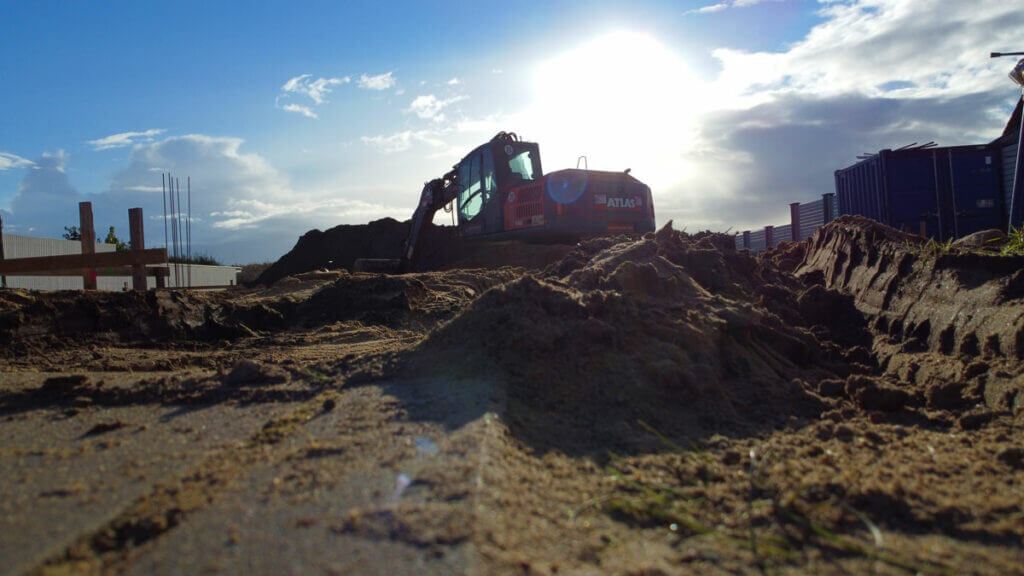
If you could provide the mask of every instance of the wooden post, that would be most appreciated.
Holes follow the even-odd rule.
[[[145,250],[143,218],[143,212],[141,208],[129,208],[130,249],[134,251]],[[132,285],[132,290],[145,291],[148,289],[146,273],[144,264],[133,266]]]
[[[0,261],[3,261],[5,257],[4,251],[3,238],[3,219],[1,214],[0,216]],[[7,280],[5,275],[0,277],[0,288],[7,288]]]
[[[95,235],[91,202],[79,202],[80,216],[80,233],[81,251],[83,255],[95,253]],[[85,290],[95,290],[97,286],[95,269],[85,269],[83,272],[83,286]]]

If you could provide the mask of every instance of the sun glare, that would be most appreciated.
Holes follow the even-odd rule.
[[[686,175],[681,157],[692,141],[693,116],[705,107],[704,94],[700,84],[680,56],[647,34],[632,32],[618,32],[599,37],[540,64],[534,74],[534,104],[524,119],[531,136],[542,142],[546,170],[575,166],[578,155],[587,155],[590,169],[615,170],[629,168],[655,190],[683,180]]]

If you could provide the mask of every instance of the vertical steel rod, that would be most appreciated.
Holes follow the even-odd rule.
[[[178,229],[179,249],[179,253],[184,259],[184,254],[183,243],[184,241],[181,218],[182,214],[181,213],[182,210],[180,194],[180,178],[176,178],[178,217]],[[181,263],[181,276],[182,284],[185,284],[185,277],[186,267],[184,262]]]
[[[3,231],[3,219],[1,214],[0,216],[0,261],[4,260]],[[6,276],[0,276],[0,288],[7,288],[7,280]]]
[[[170,214],[171,246],[171,252],[173,259],[172,263],[174,271],[175,287],[180,286],[178,276],[177,232],[174,223],[176,209],[175,205],[174,186],[174,177],[168,172],[169,188]]]
[[[168,247],[168,237],[167,214],[167,206],[166,187],[165,180],[166,174],[163,173],[161,174],[162,186],[163,214],[163,224],[165,235],[165,241],[164,248],[167,249]]]
[[[192,288],[191,273],[191,237],[190,233],[191,215],[191,194],[190,175],[187,178],[187,212],[186,227],[187,249],[188,259],[190,264],[188,270],[188,286]]]

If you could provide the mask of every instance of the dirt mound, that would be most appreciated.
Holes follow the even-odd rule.
[[[147,339],[165,340],[192,337],[197,328],[207,323],[207,303],[213,298],[208,294],[163,291],[139,292],[86,292],[66,291],[51,293],[36,293],[20,290],[0,291],[0,342],[12,350],[31,342],[42,342],[54,345],[69,344],[86,339],[93,343],[128,341]]]
[[[870,319],[877,336],[873,351],[888,375],[921,392],[933,407],[969,406],[981,396],[992,409],[1015,409],[1024,405],[1024,381],[1021,361],[1024,357],[1024,257],[995,255],[964,246],[938,246],[861,217],[845,216],[818,231],[807,244],[806,254],[795,274],[852,296],[858,309]],[[961,399],[956,401],[943,400],[951,395]]]
[[[409,221],[402,222],[387,218],[362,225],[341,225],[326,231],[312,230],[302,236],[294,248],[260,274],[255,283],[267,285],[287,276],[320,269],[352,271],[354,261],[361,258],[399,258],[409,230]],[[572,249],[572,245],[556,244],[537,244],[520,241],[506,241],[472,240],[459,238],[455,228],[427,223],[422,228],[413,269],[417,271],[434,271],[457,269],[515,267],[539,269],[561,259]]]
[[[713,237],[694,238],[667,227],[653,236],[631,241],[601,238],[583,244],[540,277],[527,276],[489,291],[436,332],[409,358],[408,371],[420,372],[426,364],[449,366],[453,377],[469,378],[481,374],[505,379],[511,415],[522,432],[537,442],[551,444],[567,452],[627,445],[639,438],[635,431],[639,421],[674,438],[702,438],[714,434],[737,434],[786,425],[794,420],[813,419],[829,407],[815,393],[817,381],[848,375],[851,370],[829,341],[831,331],[786,323],[765,306],[757,305],[758,263],[748,255],[716,245]]]
[[[314,293],[310,298],[296,307],[293,317],[295,322],[307,326],[317,326],[335,321],[356,320],[367,323],[424,330],[432,329],[474,300],[487,289],[518,277],[519,273],[512,269],[492,270],[462,270],[445,273],[421,273],[392,276],[342,273],[338,280]]]
[[[205,343],[236,339],[289,330],[305,330],[340,321],[352,321],[403,329],[430,330],[490,288],[518,277],[520,272],[510,269],[411,274],[397,276],[354,274],[343,271],[331,273],[308,273],[291,277],[271,290],[239,290],[208,293],[179,291],[121,292],[75,292],[37,293],[20,290],[0,291],[0,348],[11,354],[21,354],[41,346],[68,348],[105,344]]]
[[[256,278],[258,283],[268,285],[286,276],[319,269],[346,269],[351,271],[353,262],[359,258],[396,258],[400,255],[403,243],[409,231],[409,223],[386,218],[363,225],[340,225],[325,231],[314,229],[301,236],[293,248]]]

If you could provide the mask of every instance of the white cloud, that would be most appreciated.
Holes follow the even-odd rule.
[[[714,54],[722,63],[723,69],[717,83],[722,94],[731,99],[746,98],[748,106],[765,101],[764,95],[791,93],[830,95],[854,93],[875,97],[884,97],[892,83],[900,87],[900,96],[913,98],[950,97],[1006,88],[1006,63],[988,58],[988,47],[1014,44],[1024,24],[1024,13],[1011,4],[997,0],[957,3],[932,0],[909,2],[898,0],[855,0],[847,3],[825,2],[819,13],[826,20],[813,28],[805,38],[780,52],[746,52],[728,49],[715,50]]]
[[[492,68],[491,73],[496,75],[504,73],[503,72],[503,70],[499,68]]]
[[[324,229],[342,223],[356,223],[406,211],[381,205],[377,189],[348,191],[335,184],[319,188],[296,188],[287,175],[277,170],[267,158],[251,150],[242,139],[195,134],[171,138],[134,148],[127,167],[115,176],[107,193],[93,195],[97,204],[109,206],[113,215],[121,219],[124,206],[142,206],[147,215],[162,214],[161,176],[150,170],[158,167],[172,172],[181,179],[182,201],[186,201],[186,177],[191,175],[193,224],[192,233],[194,249],[206,250],[227,262],[250,262],[276,258],[292,246],[300,235],[312,228]],[[159,223],[147,232],[153,246],[162,245],[163,224]],[[97,221],[107,222],[97,214]]]
[[[387,136],[380,135],[369,137],[365,136],[361,138],[364,144],[385,153],[391,153],[405,151],[411,146],[413,135],[412,131],[406,131]]]
[[[318,119],[317,115],[310,107],[293,103],[287,103],[282,105],[278,104],[279,108],[286,111],[298,113],[309,118]]]
[[[65,173],[65,168],[69,161],[70,157],[63,149],[59,149],[54,153],[44,152],[41,157],[35,161],[34,169],[41,170],[51,169],[61,173]]]
[[[152,142],[155,137],[165,132],[165,129],[151,129],[141,132],[124,132],[111,135],[99,139],[87,141],[93,150],[100,151],[125,147],[142,142]]]
[[[0,171],[4,171],[10,169],[33,166],[36,163],[11,153],[0,152]]]
[[[726,9],[730,7],[730,4],[727,2],[720,2],[715,4],[709,5],[696,9],[685,12],[684,14],[697,13],[712,13],[721,11]]]
[[[455,86],[461,84],[461,80],[458,77],[454,77],[447,81],[447,85],[451,86]]]
[[[312,74],[302,74],[288,80],[281,88],[281,92],[275,99],[275,106],[285,111],[297,113],[309,118],[317,119],[318,117],[311,107],[319,106],[328,102],[327,95],[333,91],[332,87],[348,83],[352,80],[349,76],[326,78],[322,77],[314,79]],[[289,101],[293,98],[299,98],[308,99],[309,105]]]
[[[311,74],[303,74],[287,81],[281,88],[282,92],[287,93],[293,93],[305,95],[317,105],[327,102],[326,97],[332,90],[332,86],[349,83],[350,79],[348,76],[340,78],[318,78],[313,80]]]
[[[358,223],[390,215],[403,215],[410,209],[405,203],[390,207],[380,200],[388,185],[375,180],[373,185],[362,188],[343,188],[336,183],[299,189],[265,157],[247,148],[243,139],[195,134],[170,137],[134,146],[124,168],[114,175],[107,191],[82,195],[69,180],[66,168],[71,158],[62,151],[41,155],[26,172],[4,218],[11,228],[59,238],[64,226],[78,224],[78,201],[92,201],[97,230],[114,225],[119,232],[127,231],[127,208],[139,206],[145,211],[147,244],[154,247],[163,246],[163,206],[161,173],[169,171],[180,179],[182,202],[187,202],[188,179],[191,175],[192,251],[205,251],[231,264],[275,259],[291,247],[300,235],[312,228],[326,228],[343,223]],[[405,200],[403,194],[392,194]]]
[[[369,137],[364,136],[361,139],[364,144],[386,154],[406,151],[416,142],[425,143],[435,148],[441,148],[446,145],[439,132],[426,130],[418,131],[407,130],[389,135],[380,135]]]
[[[421,119],[432,120],[436,122],[443,122],[445,117],[442,111],[447,107],[457,102],[467,99],[468,97],[460,95],[445,99],[439,99],[433,94],[419,95],[414,99],[406,111],[415,114]]]
[[[698,13],[698,14],[719,12],[727,9],[748,7],[766,2],[781,2],[786,0],[723,0],[719,2],[699,8],[686,11],[683,15]]]
[[[161,167],[179,177],[184,188],[186,176],[191,176],[193,184],[194,202],[200,198],[204,207],[211,212],[218,212],[218,207],[227,205],[242,199],[263,198],[270,202],[280,200],[282,204],[290,191],[289,181],[260,155],[240,150],[244,143],[243,139],[192,134],[168,139],[134,148],[128,166],[114,178],[110,189],[115,193],[140,192],[161,192],[160,178],[150,170],[154,167]],[[254,213],[253,217],[256,222],[262,214]]]
[[[127,186],[123,189],[130,191],[147,192],[160,192],[164,190],[161,186],[149,185],[134,185],[132,186]]]
[[[17,193],[11,201],[9,215],[5,219],[15,229],[27,230],[40,229],[43,233],[57,237],[63,230],[63,226],[76,224],[78,220],[78,202],[82,199],[77,190],[71,185],[65,170],[69,157],[62,149],[54,153],[44,153],[31,164],[31,169],[26,171],[19,185]]]
[[[395,86],[396,80],[393,75],[393,72],[390,71],[386,73],[374,76],[369,76],[363,73],[357,82],[360,88],[379,91],[386,90]]]
[[[464,118],[455,123],[455,131],[459,133],[465,133],[489,135],[493,135],[516,124],[515,120],[506,116],[497,114],[492,114],[484,117],[476,118]]]

